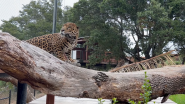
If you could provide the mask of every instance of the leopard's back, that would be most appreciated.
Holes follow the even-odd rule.
[[[56,34],[50,34],[37,37],[32,38],[32,39],[27,40],[25,41],[40,48],[47,51],[48,52],[56,51],[58,49],[56,48],[61,48],[60,51],[67,52],[69,50],[71,50],[76,46],[77,42],[78,41],[75,41],[72,43],[69,42],[67,38],[63,37],[58,33],[54,33]]]
[[[38,36],[40,37],[35,37],[31,39],[25,41],[40,48],[47,51],[47,52],[51,52],[53,50],[52,46],[53,48],[52,43],[53,38],[52,40],[53,37],[52,34],[47,34],[49,35]]]
[[[71,58],[71,52],[73,48],[77,45],[77,41],[79,33],[79,31],[76,25],[73,24],[75,23],[66,23],[62,28],[60,33],[57,33],[45,35],[37,37],[27,40],[25,41],[40,48],[47,51],[47,52],[51,53],[55,55],[59,58],[64,61],[74,61]]]

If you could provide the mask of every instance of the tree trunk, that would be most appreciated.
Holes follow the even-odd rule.
[[[111,99],[114,97],[118,98],[118,100],[123,101],[127,101],[128,99],[137,100],[135,101],[142,100],[139,95],[144,91],[140,88],[143,84],[144,78],[144,71],[133,72],[123,73],[114,73],[108,72],[96,71],[75,66],[64,62],[43,50],[39,48],[25,42],[19,40],[13,37],[7,33],[0,33],[0,65],[1,65],[0,69],[22,82],[27,83],[35,89],[39,90],[47,94],[51,94],[59,96],[68,97],[78,97],[83,98],[81,97],[94,98],[102,98]],[[169,94],[178,94],[185,93],[185,66],[170,66],[156,69],[146,70],[149,79],[152,87],[152,94],[151,99],[152,99]]]
[[[182,64],[184,64],[185,62],[185,57],[183,57]]]
[[[151,58],[149,54],[149,51],[145,51],[144,54],[146,59],[150,59]]]

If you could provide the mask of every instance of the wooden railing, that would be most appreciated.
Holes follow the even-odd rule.
[[[137,71],[150,69],[157,68],[164,66],[168,64],[169,65],[175,65],[174,61],[170,58],[172,57],[170,56],[173,51],[175,51],[176,50],[172,50],[172,51],[170,51],[166,53],[153,57],[149,59],[134,63],[126,65],[110,70],[110,72],[128,72]],[[169,62],[167,63],[163,62],[166,61],[165,60]]]

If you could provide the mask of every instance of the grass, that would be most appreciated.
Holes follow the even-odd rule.
[[[171,98],[169,99],[177,103],[178,104],[185,104],[185,94],[178,94],[176,95],[172,95],[168,98]]]
[[[2,81],[0,81],[0,88],[5,86],[6,84],[6,82]]]

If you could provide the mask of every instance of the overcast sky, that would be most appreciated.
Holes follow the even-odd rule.
[[[13,16],[17,16],[19,15],[19,11],[22,10],[23,5],[29,4],[30,1],[33,1],[31,0],[0,0],[0,26],[2,23],[1,19],[2,20],[8,20]],[[78,2],[80,0],[63,0],[63,5],[66,6],[67,6],[67,5],[72,7],[74,3]]]

